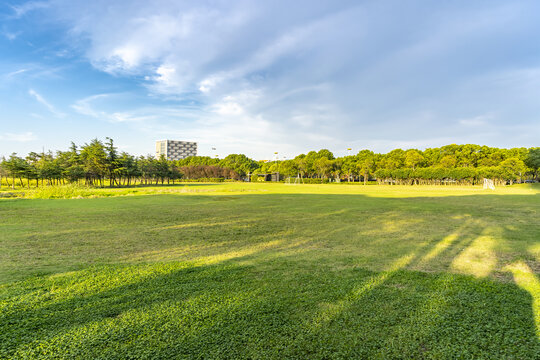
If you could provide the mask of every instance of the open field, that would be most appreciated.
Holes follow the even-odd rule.
[[[222,183],[115,189],[89,189],[69,188],[14,191],[30,199],[0,199],[0,358],[237,358],[495,358],[540,359],[540,187],[520,185],[489,191],[476,187],[305,185]],[[38,199],[54,196],[67,199]]]

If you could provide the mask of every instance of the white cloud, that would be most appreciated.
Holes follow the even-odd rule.
[[[109,98],[110,94],[95,94],[97,95],[90,96],[76,101],[71,107],[79,113],[85,115],[93,117],[98,117],[104,114],[103,113],[95,110],[92,106],[92,102],[99,99]]]
[[[214,112],[220,115],[225,116],[234,116],[241,115],[244,111],[244,110],[238,103],[231,101],[224,101],[226,102],[219,103],[215,105],[214,106]]]
[[[15,40],[22,32],[21,31],[15,32],[14,32],[5,31],[1,33],[10,41],[11,41]]]
[[[45,106],[51,113],[59,117],[62,117],[66,115],[56,110],[56,108],[46,100],[45,100],[43,96],[42,96],[34,90],[33,89],[29,89],[28,93],[33,97],[41,104]]]
[[[209,93],[217,84],[223,80],[223,77],[218,75],[212,75],[204,79],[199,83],[199,88],[197,89],[203,93]]]
[[[138,122],[152,120],[156,118],[153,114],[139,115],[129,111],[117,111],[109,112],[104,110],[100,110],[96,108],[94,103],[103,100],[109,99],[113,104],[115,99],[116,101],[120,99],[121,94],[96,94],[76,101],[71,107],[80,114],[112,123],[131,122]]]
[[[26,132],[22,133],[1,133],[0,135],[0,139],[5,141],[20,142],[30,142],[35,140],[38,138],[31,132]]]
[[[261,90],[245,90],[225,96],[219,101],[209,106],[209,110],[221,116],[228,117],[235,117],[246,113],[246,108],[255,108],[254,111],[256,111],[260,97]]]
[[[153,115],[140,116],[134,115],[135,114],[129,112],[125,113],[119,112],[115,112],[106,117],[112,122],[140,122],[152,120],[154,120],[157,118]]]
[[[485,114],[481,115],[469,118],[465,118],[458,120],[459,124],[469,127],[475,127],[484,126],[488,125],[489,120],[493,119],[493,115],[491,114]]]
[[[7,79],[15,76],[29,71],[29,69],[23,68],[9,73],[5,75]]]
[[[47,8],[51,6],[51,3],[46,1],[29,1],[22,4],[18,5],[11,6],[14,12],[15,18],[19,18],[23,16],[29,12],[33,11]]]
[[[176,70],[173,66],[162,65],[155,71],[158,75],[155,79],[155,81],[159,82],[166,86],[170,86],[172,83]]]
[[[101,0],[89,2],[59,0],[56,17],[69,26],[71,39],[95,68],[142,84],[151,96],[116,105],[111,101],[104,104],[101,95],[80,100],[71,106],[79,113],[109,122],[132,124],[151,133],[162,131],[222,144],[232,151],[258,153],[254,146],[289,148],[297,152],[322,147],[345,148],[353,144],[371,146],[380,151],[388,150],[393,146],[443,145],[442,141],[497,141],[506,144],[509,138],[517,139],[517,130],[503,129],[502,123],[512,121],[517,125],[535,122],[538,111],[538,69],[522,69],[523,64],[532,64],[539,53],[527,42],[518,40],[540,28],[535,19],[522,18],[527,6],[522,4],[458,5],[453,4],[416,6],[384,1],[373,3],[318,1],[278,2],[227,1],[167,2],[156,3],[141,1],[112,2]],[[531,54],[516,62],[516,54]]]

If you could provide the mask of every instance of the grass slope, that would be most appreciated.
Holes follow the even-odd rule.
[[[162,195],[63,200],[1,200],[0,208],[0,358],[343,358],[501,358],[532,359],[540,357],[540,245],[539,188],[513,187],[488,192],[473,188],[346,186],[290,186],[271,184],[221,184],[155,188],[123,189],[142,193],[171,192]],[[105,189],[92,195],[107,196],[112,190]]]

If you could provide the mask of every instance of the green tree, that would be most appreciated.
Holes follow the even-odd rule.
[[[515,157],[507,159],[500,164],[501,172],[502,176],[506,179],[510,181],[511,185],[515,180],[520,179],[527,169],[523,161]]]
[[[117,150],[115,146],[112,138],[106,137],[107,142],[103,145],[105,146],[107,167],[107,173],[109,180],[109,186],[111,187],[115,185],[115,184],[119,185],[116,179],[118,172],[117,170],[120,166],[118,159],[119,157]]]
[[[404,150],[400,149],[395,149],[384,155],[382,159],[381,160],[381,168],[390,169],[390,170],[402,168],[404,164],[405,152]]]
[[[284,174],[283,175],[291,177],[297,176],[297,175],[299,171],[297,164],[297,162],[293,160],[285,160],[281,163],[280,172]]]
[[[103,186],[103,181],[109,170],[108,156],[104,144],[96,138],[88,144],[86,144],[82,147],[80,155],[82,160],[86,178],[89,185],[94,185],[94,181],[99,181],[100,186]]]
[[[257,162],[249,158],[245,155],[241,154],[230,154],[223,159],[219,162],[219,166],[228,168],[233,170],[242,176],[252,172],[258,168]]]
[[[415,170],[415,168],[423,163],[425,159],[421,152],[415,149],[411,149],[406,152],[405,159],[405,164],[406,166]]]
[[[342,169],[342,170],[347,176],[347,177],[349,183],[351,181],[351,177],[357,173],[357,160],[356,156],[347,156],[343,158]]]
[[[23,184],[22,178],[27,174],[28,166],[27,162],[22,158],[18,157],[16,153],[12,153],[8,160],[3,159],[2,166],[6,170],[8,174],[12,179],[12,187],[14,190],[15,184],[15,180],[17,177],[20,181],[20,185],[22,188]]]
[[[454,168],[456,166],[457,162],[457,160],[455,156],[453,155],[446,155],[440,160],[438,166],[448,169],[450,168]]]
[[[362,175],[364,181],[364,185],[366,185],[370,175],[375,172],[375,155],[372,151],[366,150],[361,150],[357,155],[357,165],[358,173]]]
[[[329,160],[334,160],[335,158],[333,154],[330,150],[326,149],[322,149],[317,152],[317,158],[320,158],[325,157]]]
[[[308,169],[308,165],[307,161],[306,156],[305,154],[302,154],[295,157],[294,160],[295,163],[299,173],[302,178],[307,174]]]
[[[314,166],[320,178],[327,178],[332,168],[332,161],[325,157],[322,157],[315,160]]]
[[[540,166],[540,147],[535,147],[537,148],[530,148],[528,151],[526,158],[525,163],[528,167],[532,169],[533,175],[537,180],[538,178]]]

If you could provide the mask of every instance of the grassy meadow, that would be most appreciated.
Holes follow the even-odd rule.
[[[501,187],[491,192],[480,187],[422,186],[302,185],[233,183],[193,184],[112,189],[93,189],[66,186],[34,189],[0,189],[8,195],[0,199],[0,358],[32,359],[49,358],[112,359],[228,358],[274,359],[403,358],[540,359],[540,187],[528,185]]]

